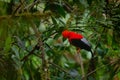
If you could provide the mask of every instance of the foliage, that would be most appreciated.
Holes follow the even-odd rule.
[[[69,44],[68,40],[66,40],[61,36],[61,32],[66,29],[68,29],[83,34],[91,44],[95,57],[94,67],[92,70],[93,65],[89,66],[91,63],[91,56],[89,52],[82,50],[81,51],[86,78],[89,80],[119,80],[120,78],[120,50],[119,51],[120,43],[120,13],[119,15],[120,9],[120,0],[0,0],[0,79],[3,80],[69,80],[78,80],[83,79],[80,65],[80,61],[76,51],[75,47]]]

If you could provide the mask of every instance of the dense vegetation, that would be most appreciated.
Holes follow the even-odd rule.
[[[120,0],[0,0],[0,80],[79,80],[83,79],[94,80],[120,80]],[[82,57],[82,61],[80,60],[75,47],[69,44],[68,40],[64,39],[60,33],[65,29],[67,29],[83,34],[86,38],[91,44],[95,56],[93,64],[91,61],[91,56],[90,52],[83,50],[82,49],[80,53]],[[80,64],[83,61],[84,70],[85,74],[84,79]]]

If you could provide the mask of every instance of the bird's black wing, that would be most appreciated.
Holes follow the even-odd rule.
[[[71,42],[69,42],[73,45],[82,49],[84,49],[88,51],[91,51],[91,47],[87,40],[84,38],[82,39],[71,39]]]

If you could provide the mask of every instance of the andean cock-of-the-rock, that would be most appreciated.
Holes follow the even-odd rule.
[[[83,35],[72,31],[66,30],[65,29],[62,33],[62,35],[63,37],[68,39],[70,43],[71,44],[80,49],[83,49],[91,52],[93,58],[93,52],[92,54],[91,46],[87,40],[83,37]]]

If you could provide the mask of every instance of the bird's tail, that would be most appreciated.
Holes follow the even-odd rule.
[[[90,53],[91,51],[92,57],[89,62],[88,71],[87,73],[89,74],[90,73],[96,69],[96,58],[93,51],[91,49]],[[90,75],[93,77],[95,77],[95,73]],[[88,75],[88,77],[89,77],[89,76]]]
[[[94,58],[94,54],[92,50],[90,50],[92,57],[93,58]]]

